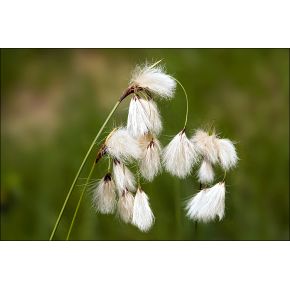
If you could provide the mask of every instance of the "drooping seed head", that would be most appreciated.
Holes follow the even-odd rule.
[[[113,175],[117,191],[118,191],[119,195],[121,195],[122,194],[124,190],[128,189],[130,191],[135,191],[135,184],[136,184],[134,176],[130,170],[123,163],[117,159],[113,159]]]
[[[206,158],[204,158],[198,171],[198,179],[200,183],[205,184],[211,183],[214,179],[214,173],[212,165]]]
[[[225,186],[224,182],[220,182],[212,187],[204,189],[200,191],[187,202],[186,208],[187,212],[187,216],[191,219],[203,222],[208,222],[214,220],[218,216],[220,221],[224,217],[225,205]]]
[[[213,164],[215,164],[218,160],[218,152],[217,139],[216,135],[210,135],[202,129],[198,129],[193,136],[192,136],[190,140],[194,145],[198,153],[199,154]]]
[[[146,64],[143,66],[137,66],[133,72],[132,77],[130,83],[133,86],[140,87],[145,89],[155,94],[161,98],[170,99],[174,96],[176,85],[176,81],[171,76],[167,74],[162,66],[156,66],[152,67],[152,65]]]
[[[139,159],[141,154],[141,150],[139,146],[139,143],[130,135],[126,129],[121,127],[113,131],[108,137],[105,143],[106,145],[107,151],[112,157],[122,161],[122,162],[131,161],[133,160],[131,159]]]
[[[123,222],[128,223],[132,221],[133,212],[134,202],[134,197],[131,192],[129,192],[126,188],[119,197],[117,205],[117,215]]]
[[[142,136],[150,132],[157,134],[161,132],[162,128],[162,124],[159,112],[157,107],[153,100],[147,100],[143,99],[136,95],[132,97],[129,108],[127,123],[127,129],[130,134],[135,138]]]
[[[219,160],[221,165],[224,170],[228,170],[236,165],[238,161],[238,158],[235,147],[233,144],[233,142],[228,139],[217,139],[218,154]]]
[[[160,156],[161,152],[161,146],[159,141],[151,134],[143,136],[139,141],[140,143],[140,147],[142,148],[142,152],[140,160],[140,171],[143,177],[149,181],[152,181],[157,174],[161,171],[161,160]]]
[[[152,211],[149,203],[149,199],[145,192],[142,189],[138,188],[134,199],[133,216],[132,220],[132,224],[136,226],[142,231],[147,232],[152,226],[154,222],[154,215]]]
[[[110,214],[114,212],[116,204],[115,184],[110,173],[107,173],[97,184],[93,191],[93,205],[97,212],[99,212],[103,214]]]
[[[183,130],[175,136],[168,145],[164,148],[163,153],[163,164],[165,167],[165,169],[173,175],[177,176],[180,178],[185,178],[191,171],[193,165],[197,160],[197,154],[194,146],[189,140],[186,135],[185,130]]]

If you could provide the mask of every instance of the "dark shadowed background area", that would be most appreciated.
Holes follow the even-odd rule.
[[[197,233],[194,224],[186,218],[183,208],[185,200],[199,190],[194,170],[192,176],[182,181],[164,172],[151,183],[143,183],[143,189],[148,194],[156,218],[155,225],[149,233],[142,233],[132,225],[123,224],[113,216],[96,214],[91,205],[91,194],[87,193],[80,209],[71,238],[75,240],[284,240],[289,238],[289,51],[280,49],[99,49],[94,50],[72,49],[1,49],[1,240],[47,240],[74,176],[90,144],[107,115],[127,85],[135,64],[162,59],[167,71],[182,82],[189,95],[190,107],[188,127],[191,134],[196,128],[213,124],[222,136],[235,140],[240,161],[238,167],[227,174],[226,215],[223,221],[197,225]],[[171,101],[157,101],[165,125],[160,141],[165,145],[181,130],[184,122],[185,102],[182,90],[178,87],[175,98]],[[82,187],[78,186],[70,200],[55,238],[64,240]],[[115,124],[125,124],[129,100],[123,102],[106,130],[107,134]],[[107,165],[103,160],[94,173],[94,179],[101,178],[105,173]],[[95,155],[93,153],[81,177],[86,177]],[[217,172],[217,181],[222,178],[222,172]],[[78,185],[84,183],[80,178]]]

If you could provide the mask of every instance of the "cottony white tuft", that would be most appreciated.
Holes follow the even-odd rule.
[[[162,130],[162,124],[160,114],[158,108],[156,104],[152,99],[147,101],[148,100],[140,99],[141,102],[147,113],[149,119],[150,125],[149,127],[151,132],[156,134],[157,136]]]
[[[140,139],[140,145],[142,149],[142,152],[140,160],[140,171],[143,177],[149,181],[152,181],[156,175],[160,172],[161,168],[161,163],[160,159],[161,147],[160,142],[150,134],[149,134],[147,135],[146,135]]]
[[[153,67],[148,65],[142,66],[137,66],[133,73],[131,81],[131,85],[134,85],[148,90],[163,98],[169,99],[173,97],[175,91],[176,85],[176,81],[169,75],[165,73],[164,69],[160,66]]]
[[[154,133],[159,134],[162,129],[162,125],[159,112],[157,106],[152,100],[148,101],[139,97],[135,95],[131,100],[129,108],[127,123],[127,130],[132,136],[136,138],[145,134],[150,131]]]
[[[154,215],[150,207],[149,200],[148,202],[149,199],[145,192],[139,188],[138,189],[136,193],[134,201],[133,214],[132,224],[136,226],[142,231],[146,232],[150,229],[154,222]]]
[[[189,199],[186,205],[187,215],[189,218],[194,220],[198,218],[195,217],[197,217],[198,211],[202,204],[203,197],[206,191],[206,189],[203,189],[199,191],[199,192]]]
[[[141,151],[139,144],[128,132],[125,128],[118,128],[118,129],[112,132],[108,137],[106,141],[107,152],[113,157],[123,162],[128,161],[130,161],[132,158],[137,159],[140,157]]]
[[[134,176],[130,170],[122,163],[119,160],[115,159],[114,158],[113,165],[113,173],[115,184],[119,194],[121,194],[124,190],[135,191],[135,180]]]
[[[135,96],[133,96],[130,102],[127,121],[127,129],[130,134],[135,138],[143,135],[147,133],[149,130],[150,123],[149,118],[144,107],[143,107],[139,97]]]
[[[128,190],[124,190],[119,198],[117,205],[117,215],[120,219],[126,223],[128,223],[132,221],[133,210],[134,204],[134,196]]]
[[[228,139],[219,139],[217,140],[218,148],[218,155],[221,165],[225,171],[236,165],[238,160],[237,154],[235,148],[235,147],[232,142]]]
[[[197,195],[190,199],[186,207],[187,211],[187,215],[189,218],[203,222],[208,222],[215,219],[216,216],[218,216],[220,221],[223,218],[225,209],[225,186],[224,182],[220,182],[213,186],[213,187],[201,190]]]
[[[96,210],[101,213],[104,214],[110,214],[114,212],[116,204],[115,184],[110,173],[107,173],[104,178],[101,179],[95,188],[93,192],[93,204]]]
[[[185,178],[191,171],[192,166],[197,160],[197,155],[194,146],[188,139],[184,131],[183,130],[173,138],[171,142],[164,148],[163,153],[163,163],[165,167],[168,172],[181,178]]]
[[[198,172],[198,178],[200,183],[211,183],[214,179],[214,173],[213,168],[211,164],[208,160],[205,159],[203,160]]]
[[[216,135],[210,135],[206,132],[200,129],[195,132],[195,134],[191,137],[191,141],[194,145],[198,153],[204,157],[213,164],[215,164],[218,160],[218,151],[217,144],[216,139],[217,141]]]

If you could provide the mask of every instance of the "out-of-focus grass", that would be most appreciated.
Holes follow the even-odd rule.
[[[187,90],[190,100],[189,128],[192,133],[195,128],[213,123],[222,136],[235,140],[240,159],[239,166],[227,175],[226,217],[223,221],[198,225],[198,240],[283,240],[289,237],[289,50],[273,49],[266,50],[246,49],[148,49],[44,50],[3,49],[1,56],[1,240],[44,240],[48,237],[72,180],[89,145],[110,109],[126,87],[131,71],[135,64],[149,60],[163,59],[168,71],[181,81]],[[194,175],[184,180],[179,180],[164,172],[151,183],[144,183],[143,187],[150,197],[150,201],[157,220],[152,230],[146,234],[139,232],[135,227],[121,223],[112,216],[96,215],[92,208],[90,194],[86,195],[73,230],[72,239],[83,240],[170,240],[178,239],[189,240],[196,239],[193,222],[186,220],[183,208],[184,201],[199,189]],[[162,101],[158,103],[164,122],[164,130],[160,140],[164,145],[182,128],[184,120],[185,101],[181,88],[171,102]],[[69,203],[56,236],[57,239],[64,239],[80,192],[79,186]],[[107,131],[115,124],[125,123],[129,100],[126,100],[120,107]],[[94,174],[95,179],[102,178],[108,164],[103,160]],[[86,177],[90,164],[81,176]],[[218,170],[217,178],[223,174]]]

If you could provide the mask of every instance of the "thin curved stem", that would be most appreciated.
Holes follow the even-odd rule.
[[[225,182],[227,171],[226,173],[226,169],[224,172],[224,176],[222,182]]]
[[[71,222],[69,230],[67,235],[66,240],[69,240],[72,229],[73,228],[76,217],[77,214],[82,200],[88,184],[90,180],[95,167],[96,163],[94,162],[91,169],[86,181],[85,185],[84,186],[81,194],[76,208],[74,213],[73,218]]]
[[[140,180],[140,173],[138,169],[137,170],[136,172],[137,176],[137,183],[139,189],[141,187]]]
[[[67,203],[69,199],[77,181],[80,174],[90,154],[97,140],[103,131],[106,125],[114,113],[121,102],[124,98],[122,100],[120,99],[115,105],[104,122],[102,126],[94,139],[85,156],[80,166],[71,186],[67,195],[64,202],[55,224],[49,239],[50,241],[52,240],[60,222],[62,216]]]
[[[108,160],[108,174],[110,172],[111,168],[111,158],[109,155]]]
[[[184,130],[186,128],[188,119],[189,105],[188,96],[184,87],[183,86],[176,78],[173,77],[171,78],[175,79],[176,82],[180,85],[184,92],[186,100],[186,114],[184,126]]]

